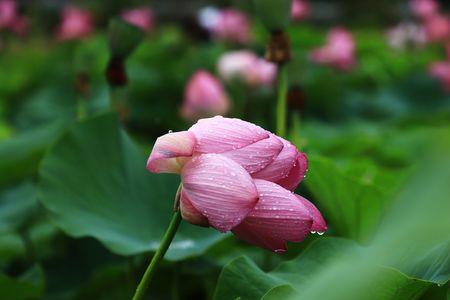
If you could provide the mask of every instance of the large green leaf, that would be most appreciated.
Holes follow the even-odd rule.
[[[324,212],[326,218],[340,235],[356,239],[367,240],[367,234],[369,230],[374,228],[380,220],[386,207],[386,203],[389,199],[389,194],[387,190],[379,187],[373,183],[372,176],[358,176],[356,169],[350,166],[348,171],[341,168],[331,160],[321,157],[314,157],[309,159],[309,171],[305,184],[312,193],[317,204]]]
[[[91,236],[98,239],[113,252],[126,255],[155,250],[169,222],[173,200],[179,180],[176,175],[160,175],[150,174],[145,168],[146,156],[120,128],[116,115],[103,115],[82,123],[76,124],[62,136],[44,158],[40,168],[40,182],[38,192],[38,198],[51,213],[52,220],[68,234],[76,237]],[[201,253],[223,236],[212,230],[193,226],[183,223],[167,254],[168,259],[176,260]]]

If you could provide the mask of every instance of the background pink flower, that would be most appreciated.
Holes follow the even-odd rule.
[[[237,119],[218,117],[200,120],[187,131],[166,134],[157,140],[148,161],[147,167],[149,171],[156,173],[181,173],[182,187],[180,207],[183,218],[189,222],[202,226],[211,226],[222,232],[231,231],[240,238],[248,242],[276,252],[286,251],[286,241],[300,242],[312,231],[324,232],[328,227],[316,207],[306,199],[292,193],[304,177],[307,170],[307,157],[289,142],[253,124]]]
[[[409,46],[421,46],[425,44],[427,39],[426,38],[426,34],[425,30],[423,26],[412,23],[402,23],[387,31],[387,40],[390,46],[395,49],[399,50],[403,50]]]
[[[147,31],[151,30],[154,25],[154,18],[153,13],[151,9],[146,7],[142,7],[144,8],[136,8],[123,11],[121,15],[122,18],[129,23],[141,28],[142,30]]]
[[[430,75],[436,78],[440,81],[443,88],[445,90],[450,93],[450,62],[448,61],[443,61],[441,62],[435,62],[430,65],[428,70]]]
[[[423,24],[426,33],[427,41],[432,42],[438,42],[447,40],[450,36],[450,20],[448,16],[440,14],[435,14],[425,20]]]
[[[27,27],[27,21],[25,17],[21,16],[18,12],[18,8],[15,1],[11,0],[0,0],[0,29],[8,29],[18,34],[25,34]]]
[[[422,19],[425,19],[432,16],[438,12],[439,7],[438,3],[434,0],[412,0],[410,3],[410,7],[413,13],[413,14]]]
[[[83,38],[87,36],[91,33],[93,29],[93,25],[92,16],[90,12],[74,6],[66,6],[63,10],[61,14],[61,22],[57,30],[57,37],[62,40],[77,39]]]
[[[224,114],[228,112],[230,106],[230,102],[228,96],[219,80],[206,71],[200,70],[193,74],[186,86],[183,105],[182,106],[181,113],[184,118],[188,120],[195,120],[202,117],[211,116],[219,114]]]
[[[291,18],[294,20],[299,21],[304,19],[309,16],[310,12],[310,4],[308,0],[294,0],[292,1],[291,12]]]
[[[355,43],[352,34],[344,28],[333,28],[328,34],[326,43],[323,47],[316,49],[312,51],[310,56],[312,60],[318,63],[329,65],[335,68],[340,70],[347,71],[351,69],[355,64],[356,59],[355,56]]]
[[[263,59],[256,56],[253,52],[245,50],[233,51],[223,54],[219,60],[218,65],[218,71],[221,77],[226,81],[237,79],[243,80],[248,86],[260,86],[271,85],[274,81],[276,77],[277,68],[275,64],[268,62]]]
[[[216,22],[212,23],[213,25],[211,31],[214,37],[219,40],[228,41],[244,44],[248,43],[251,38],[251,34],[250,23],[245,13],[236,9],[228,8],[230,9],[224,9],[219,11]]]

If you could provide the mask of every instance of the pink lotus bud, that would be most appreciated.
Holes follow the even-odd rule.
[[[25,34],[27,27],[27,21],[25,17],[19,15],[17,6],[15,1],[11,0],[0,0],[0,30],[4,28],[12,31],[20,35]]]
[[[430,75],[436,78],[440,81],[442,86],[445,91],[450,92],[450,62],[446,61],[442,61],[444,62],[435,62],[430,65],[428,70]]]
[[[123,11],[121,15],[123,19],[129,23],[134,25],[140,28],[145,31],[147,31],[151,30],[154,25],[154,18],[152,10],[148,8],[144,7],[142,8],[137,8],[124,11]]]
[[[17,9],[15,1],[11,0],[1,0],[0,3],[0,29],[4,28],[8,28],[13,23],[17,16]]]
[[[447,40],[450,36],[450,19],[446,16],[440,14],[436,14],[424,20],[424,26],[426,34],[427,41],[432,42],[438,42]]]
[[[176,172],[181,174],[182,184],[180,207],[182,217],[190,223],[202,226],[211,226],[222,232],[230,231],[245,241],[276,252],[286,251],[286,241],[300,242],[311,232],[323,232],[328,228],[318,209],[310,202],[292,192],[303,178],[307,169],[307,159],[305,154],[300,152],[292,144],[249,122],[217,116],[200,120],[187,131],[167,134],[157,139],[147,164],[148,170],[155,173]]]
[[[218,71],[221,77],[226,81],[231,81],[235,79],[240,79],[250,86],[260,86],[271,85],[274,81],[276,77],[277,69],[276,65],[256,56],[255,54],[249,51],[243,50],[241,51],[235,51],[226,53],[219,59],[218,66]]]
[[[334,28],[328,33],[327,38],[326,45],[320,48],[316,49],[311,52],[311,59],[318,63],[329,65],[335,68],[343,71],[347,71],[351,69],[355,64],[355,42],[351,33],[343,28]]]
[[[413,14],[422,19],[425,19],[432,16],[436,13],[438,12],[439,7],[438,3],[434,0],[412,0],[410,3],[410,7],[413,13]]]
[[[399,50],[403,50],[409,46],[421,46],[425,44],[426,40],[426,35],[424,27],[413,23],[402,23],[391,29],[387,33],[387,40],[390,46],[395,49]]]
[[[61,22],[57,30],[57,37],[62,40],[78,39],[83,38],[87,36],[91,33],[93,29],[93,25],[92,16],[90,12],[73,6],[66,6],[63,10],[61,14]]]
[[[182,116],[186,119],[191,120],[198,119],[202,117],[211,116],[219,114],[224,114],[228,111],[230,106],[229,99],[221,83],[212,75],[206,71],[200,70],[195,73],[190,79],[186,87],[183,105],[181,111]]]
[[[294,0],[292,1],[291,12],[291,18],[294,20],[299,21],[304,19],[309,16],[310,12],[310,5],[308,1],[309,0]]]
[[[219,11],[215,21],[210,23],[211,29],[210,27],[211,32],[216,39],[226,41],[234,42],[242,44],[245,44],[249,42],[251,38],[250,23],[246,15],[241,11],[234,9],[224,9]]]

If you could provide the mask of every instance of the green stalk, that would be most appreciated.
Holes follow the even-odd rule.
[[[287,100],[287,87],[288,83],[286,67],[280,64],[278,74],[278,95],[276,111],[276,134],[281,137],[286,137],[286,122]]]
[[[132,299],[135,300],[140,300],[144,299],[145,293],[156,271],[159,264],[162,260],[170,245],[176,233],[180,223],[182,219],[180,210],[179,209],[179,203],[181,188],[181,183],[177,191],[175,198],[174,205],[174,213],[171,221],[166,231],[160,244],[158,249],[153,257],[142,278],[136,289],[135,293]]]

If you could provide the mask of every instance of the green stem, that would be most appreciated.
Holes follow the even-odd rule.
[[[162,260],[172,241],[175,235],[181,221],[181,214],[179,210],[174,212],[174,213],[171,221],[166,231],[158,249],[152,259],[140,282],[132,299],[135,300],[140,300],[144,299],[146,289],[148,288],[150,282],[159,264]]]
[[[283,65],[279,65],[278,78],[278,95],[276,113],[276,132],[278,136],[285,137],[286,133],[286,113],[287,107],[286,109],[287,103],[287,70]]]

